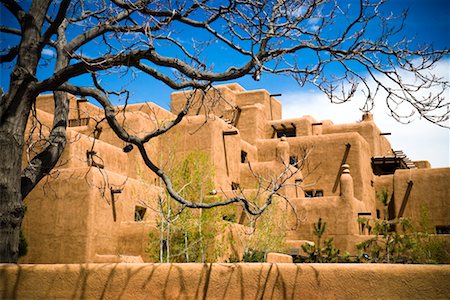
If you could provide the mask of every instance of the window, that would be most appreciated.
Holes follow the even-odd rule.
[[[450,234],[450,226],[436,226],[436,234]]]
[[[146,212],[146,208],[145,207],[137,206],[135,208],[135,214],[134,218],[135,222],[139,222],[143,221]]]
[[[85,126],[89,124],[89,118],[81,118],[77,119],[69,119],[68,122],[68,127],[72,127]]]
[[[324,196],[323,190],[306,190],[304,191],[305,195],[305,198],[322,197]]]
[[[289,157],[289,164],[297,167],[298,161],[298,157],[294,155],[293,155]]]
[[[273,133],[272,138],[274,138],[276,134],[277,139],[278,138],[280,138],[284,136],[287,137],[296,137],[296,127],[294,123],[291,123],[290,126],[285,124],[280,124],[281,128],[277,128],[276,126],[272,125],[271,125],[273,129]]]
[[[284,136],[289,137],[296,137],[296,129],[294,128],[285,128],[287,129],[276,130],[277,139],[278,138],[280,138]]]
[[[248,161],[247,155],[248,156],[247,152],[243,151],[241,151],[241,163],[247,163]]]
[[[369,212],[360,212],[362,213],[358,213],[358,222],[360,227],[359,228],[360,234],[366,234],[365,230],[367,229],[367,234],[369,234],[370,236],[371,231],[371,227],[368,223],[368,222],[370,219],[372,214]]]
[[[238,190],[240,187],[239,183],[232,182],[231,185],[232,190]]]

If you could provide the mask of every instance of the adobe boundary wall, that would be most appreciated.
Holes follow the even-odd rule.
[[[450,265],[400,265],[378,264],[288,264],[253,263],[249,264],[72,264],[0,265],[0,299],[189,299],[363,299],[450,299],[450,290],[448,286],[450,275]]]

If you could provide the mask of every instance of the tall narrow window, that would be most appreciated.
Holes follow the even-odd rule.
[[[364,234],[366,234],[366,228],[367,230],[367,234],[370,234],[371,232],[371,228],[368,223],[369,219],[370,219],[372,214],[369,212],[360,212],[362,213],[358,213],[358,220],[360,228],[359,229],[361,235]]]
[[[248,161],[247,155],[248,156],[247,152],[246,152],[242,150],[241,153],[241,163],[247,163]]]

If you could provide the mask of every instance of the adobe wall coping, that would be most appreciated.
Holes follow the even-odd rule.
[[[0,297],[4,299],[14,298],[35,299],[47,299],[51,298],[66,299],[151,299],[310,299],[445,299],[450,298],[448,283],[450,276],[450,265],[403,265],[381,264],[281,264],[259,263],[217,264],[156,264],[132,263],[130,264],[72,264],[0,265]]]

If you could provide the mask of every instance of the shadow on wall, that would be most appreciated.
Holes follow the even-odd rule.
[[[0,294],[2,299],[47,299],[51,298],[72,299],[136,299],[140,298],[149,299],[288,299],[357,298],[394,298],[419,299],[428,298],[435,299],[450,298],[450,290],[446,289],[450,272],[450,266],[366,264],[283,264],[253,263],[251,264],[97,264],[45,265],[0,265]]]

